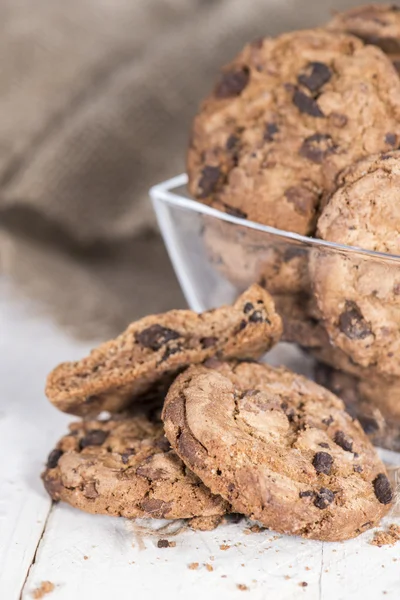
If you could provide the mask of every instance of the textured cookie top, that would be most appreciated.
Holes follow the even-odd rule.
[[[354,35],[362,39],[365,43],[379,46],[384,52],[394,57],[398,61],[398,66],[400,69],[400,7],[393,4],[371,4],[352,9],[336,14],[332,20],[328,23],[327,28],[334,30],[343,31]]]
[[[273,39],[265,39],[246,46],[233,62],[224,68],[214,91],[204,102],[194,122],[188,158],[189,187],[192,194],[201,201],[237,216],[303,234],[313,234],[317,211],[323,195],[334,188],[336,174],[350,164],[368,154],[394,149],[400,142],[400,80],[390,61],[378,47],[366,46],[354,36],[325,30],[309,30],[288,33]]]
[[[225,306],[200,314],[187,310],[174,310],[164,314],[146,317],[130,325],[127,330],[114,340],[105,343],[93,350],[89,356],[79,361],[59,365],[48,377],[46,393],[51,402],[60,410],[80,415],[97,414],[103,410],[114,412],[122,410],[141,394],[156,387],[166,389],[174,374],[190,364],[199,363],[215,355],[224,358],[257,358],[267,351],[280,338],[282,327],[281,319],[275,311],[272,299],[268,293],[255,284],[241,295],[232,306]]]
[[[201,366],[191,368],[179,376],[170,389],[163,410],[166,436],[182,460],[196,473],[213,492],[221,495],[231,503],[234,510],[261,521],[264,525],[278,531],[321,540],[339,540],[353,537],[377,523],[388,510],[393,495],[383,465],[359,424],[345,412],[343,402],[328,391],[303,377],[282,369],[276,369],[260,364],[242,363],[234,366],[224,363],[214,371]]]
[[[163,426],[160,421],[152,421],[144,415],[104,421],[84,421],[70,425],[70,433],[62,438],[49,456],[46,470],[42,475],[46,489],[54,500],[62,500],[87,512],[127,517],[188,518],[196,516],[208,516],[224,514],[228,507],[227,503],[210,492],[192,472],[188,470],[171,448],[164,435]]]
[[[400,255],[400,205],[399,201],[400,179],[400,150],[387,153],[375,155],[366,158],[349,167],[339,176],[337,189],[331,196],[318,221],[318,234],[322,239],[359,247],[364,249]]]

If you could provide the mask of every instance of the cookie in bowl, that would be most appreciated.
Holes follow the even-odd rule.
[[[203,103],[193,125],[187,161],[190,192],[197,200],[234,215],[283,230],[309,235],[314,233],[320,204],[325,195],[334,189],[336,176],[343,169],[365,155],[396,148],[400,134],[400,80],[388,57],[377,47],[364,45],[362,41],[348,34],[316,29],[287,33],[273,39],[267,38],[249,45],[228,65],[224,68],[213,92]]]
[[[388,376],[400,376],[400,259],[388,256],[369,255],[347,250],[323,248],[313,250],[310,256],[309,265],[314,293],[323,322],[333,346],[339,348],[356,364]],[[331,196],[318,221],[318,236],[324,240],[365,250],[400,256],[400,206],[398,201],[400,186],[400,150],[368,157],[352,165],[339,176],[337,189]]]
[[[390,58],[393,62],[397,70],[400,72],[400,7],[393,4],[370,4],[337,13],[327,25],[328,29],[350,33],[360,38],[367,44],[372,44],[381,48]]]

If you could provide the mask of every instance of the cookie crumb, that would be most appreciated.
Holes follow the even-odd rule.
[[[292,578],[288,575],[285,575],[284,578],[285,580],[289,580]]]
[[[191,570],[197,570],[199,566],[199,563],[197,562],[193,562],[189,564],[188,567]]]
[[[232,546],[225,544],[221,544],[220,546],[220,550],[224,550],[223,551],[227,550]]]
[[[306,571],[310,571],[311,570],[310,567],[306,566],[305,569]]]
[[[88,560],[90,558],[86,555],[84,555],[83,558],[84,560]]]
[[[205,565],[206,569],[210,572],[214,571],[214,570],[211,564],[207,563],[205,563]]]
[[[176,547],[176,542],[172,541],[171,543],[169,540],[165,539],[159,539],[157,543],[157,547],[160,548]]]
[[[54,590],[55,586],[52,582],[48,581],[42,581],[39,587],[32,591],[32,596],[35,600],[39,600],[42,599],[45,595],[50,593]]]
[[[395,524],[391,524],[386,530],[382,531],[378,531],[374,533],[374,537],[369,543],[376,546],[381,547],[385,545],[393,545],[400,540],[400,526]]]
[[[304,581],[302,582],[300,582],[299,585],[301,587],[307,587],[308,585],[308,583]]]
[[[248,586],[247,586],[244,584],[238,584],[236,585],[237,589],[238,589],[242,591],[245,591],[249,590]]]

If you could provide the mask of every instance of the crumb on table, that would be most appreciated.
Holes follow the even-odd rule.
[[[45,595],[50,593],[54,590],[55,586],[52,582],[48,581],[42,581],[39,587],[38,587],[32,592],[32,596],[35,600],[39,600],[45,596]]]
[[[214,571],[214,570],[211,564],[207,563],[205,563],[205,565],[206,569],[210,572]]]
[[[250,588],[244,584],[237,584],[236,588],[242,591],[246,591]]]
[[[157,547],[159,548],[163,548],[176,547],[176,542],[167,540],[168,539],[159,539],[157,543]]]
[[[191,570],[197,570],[199,566],[199,563],[197,562],[193,562],[189,564],[188,567]]]
[[[308,583],[304,581],[303,581],[299,583],[299,586],[303,587],[307,587],[308,585]]]
[[[220,550],[223,550],[224,551],[229,549],[230,547],[230,545],[225,544],[221,544],[220,546]]]
[[[380,547],[386,545],[393,545],[400,540],[400,526],[395,524],[391,524],[386,530],[380,531],[375,532],[373,538],[369,543],[376,546]]]

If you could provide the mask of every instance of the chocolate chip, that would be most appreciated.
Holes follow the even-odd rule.
[[[240,209],[232,206],[228,204],[224,203],[224,206],[226,213],[239,218],[247,219],[247,213],[246,213]]]
[[[246,314],[253,310],[254,309],[254,305],[252,303],[248,302],[244,305],[243,312]]]
[[[154,498],[147,498],[142,501],[141,506],[144,511],[149,514],[154,518],[164,518],[170,511],[173,502],[167,502]]]
[[[164,436],[157,440],[155,444],[158,448],[164,452],[168,452],[171,448],[170,441],[169,443],[168,439]]]
[[[312,463],[317,473],[321,473],[329,475],[333,464],[333,459],[331,455],[325,452],[317,452],[314,456]]]
[[[309,96],[304,93],[297,88],[296,88],[293,95],[293,102],[300,111],[301,112],[317,118],[322,118],[325,116],[321,110],[316,100]]]
[[[321,164],[328,155],[334,153],[337,148],[333,142],[332,137],[328,134],[315,133],[304,140],[298,154],[317,164]]]
[[[149,348],[155,351],[159,350],[162,346],[169,342],[169,341],[177,339],[181,337],[180,333],[176,331],[158,324],[155,324],[143,330],[142,332],[136,333],[135,337],[136,341],[144,347]]]
[[[318,446],[325,448],[330,448],[329,444],[324,442],[322,442],[318,444],[320,445]]]
[[[221,175],[221,171],[219,167],[215,166],[205,166],[201,172],[201,176],[199,181],[198,186],[202,191],[199,195],[200,198],[204,198],[208,196],[214,192],[220,179]]]
[[[305,490],[307,491],[303,491],[299,492],[299,497],[301,498],[305,497],[309,497],[314,496],[314,492],[311,490]]]
[[[94,429],[89,431],[79,442],[80,449],[84,449],[85,447],[92,446],[101,446],[107,438],[109,434],[109,432],[98,429]]]
[[[372,334],[371,328],[365,319],[356,303],[352,301],[346,301],[345,306],[345,310],[339,317],[339,330],[350,339],[355,340],[360,340],[364,339]]]
[[[264,138],[265,141],[269,141],[269,142],[273,140],[275,134],[279,132],[279,128],[276,124],[271,122],[266,124],[263,138]]]
[[[307,249],[300,248],[293,245],[285,249],[283,256],[283,261],[285,262],[289,262],[294,259],[303,257],[307,255]]]
[[[170,546],[170,544],[168,540],[164,539],[159,539],[157,543],[157,547],[160,548],[169,548]]]
[[[166,347],[165,351],[159,362],[159,364],[160,364],[168,359],[169,357],[182,351],[183,345],[178,343],[176,346],[172,347]]]
[[[205,349],[209,348],[213,346],[218,342],[218,338],[214,336],[208,336],[210,337],[205,337],[200,339],[200,343],[203,349]]]
[[[326,488],[320,488],[319,492],[316,493],[316,497],[314,501],[314,505],[318,508],[320,509],[324,509],[326,508],[333,502],[335,497],[333,492],[330,490]]]
[[[284,193],[285,198],[292,204],[293,204],[297,213],[307,216],[311,212],[314,210],[314,207],[318,200],[318,196],[311,190],[303,186],[299,185],[297,186],[293,186],[287,189]]]
[[[387,133],[385,137],[385,143],[394,147],[397,146],[397,138],[396,134],[392,133]]]
[[[381,473],[373,480],[373,485],[375,494],[379,502],[383,504],[388,504],[392,502],[393,498],[393,494],[390,483],[386,475]]]
[[[310,62],[307,66],[303,73],[298,76],[298,83],[306,87],[312,92],[314,92],[320,89],[326,83],[330,80],[332,76],[332,72],[330,68],[325,64],[320,62]]]
[[[247,322],[246,320],[242,320],[238,326],[236,332],[236,333],[241,331],[247,326]]]
[[[217,98],[224,99],[232,97],[239,96],[248,83],[250,78],[250,70],[246,67],[239,69],[234,69],[223,72],[215,89],[215,95]]]
[[[352,453],[353,443],[352,439],[339,429],[335,434],[334,438],[334,442],[344,450]]]
[[[264,321],[264,318],[261,312],[259,311],[255,311],[250,315],[249,320],[249,321],[255,323]]]
[[[333,417],[331,415],[327,418],[322,419],[322,423],[329,427],[334,421]]]
[[[121,454],[121,459],[124,464],[126,464],[129,462],[129,458],[136,453],[134,449],[128,448],[125,452]]]
[[[361,465],[354,465],[353,467],[353,471],[359,473],[363,472],[363,469]]]
[[[60,458],[63,454],[63,451],[59,449],[54,449],[49,455],[47,460],[47,464],[46,465],[48,469],[52,469],[56,467]]]
[[[233,150],[237,145],[239,141],[239,138],[235,135],[231,134],[227,139],[226,144],[226,149],[229,150]]]

